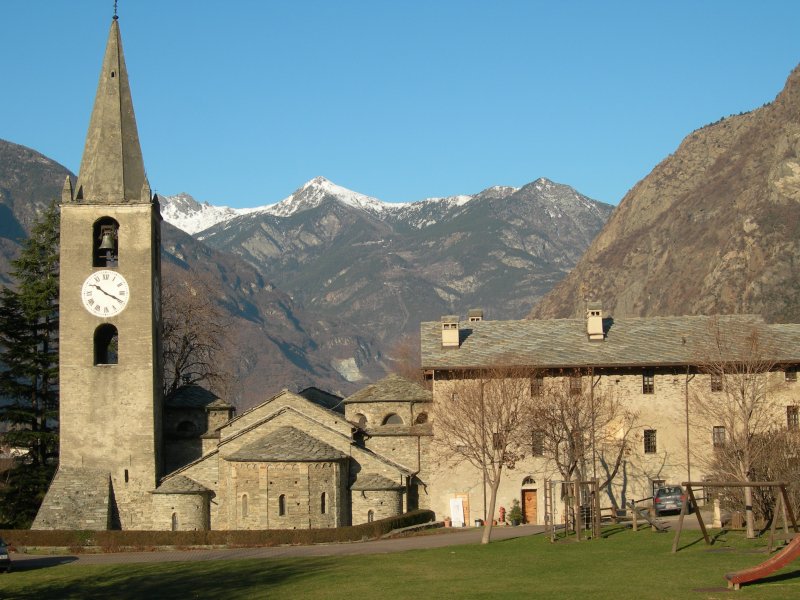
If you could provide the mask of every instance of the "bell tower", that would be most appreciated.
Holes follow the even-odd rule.
[[[158,201],[151,191],[145,174],[117,17],[113,17],[77,182],[65,181],[61,204],[60,279],[60,465],[33,527],[37,529],[149,529],[150,495],[161,474],[161,437],[162,383],[160,347],[160,211]]]

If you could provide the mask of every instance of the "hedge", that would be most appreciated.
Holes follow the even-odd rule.
[[[398,516],[358,525],[335,528],[279,530],[221,530],[199,531],[162,531],[116,530],[93,531],[81,530],[76,531],[56,530],[0,530],[0,536],[11,548],[38,547],[67,547],[72,552],[78,552],[88,547],[98,547],[107,553],[123,548],[145,549],[163,546],[189,547],[193,546],[257,547],[287,545],[304,545],[324,543],[349,542],[375,539],[393,530],[434,520],[434,512],[429,510],[417,510]]]

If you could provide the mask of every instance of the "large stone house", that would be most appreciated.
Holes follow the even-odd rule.
[[[753,315],[709,317],[697,316],[614,319],[603,315],[600,305],[589,305],[584,319],[483,321],[481,311],[471,311],[466,322],[454,315],[421,324],[422,365],[432,385],[434,403],[447,405],[459,386],[477,378],[479,373],[499,367],[518,374],[527,372],[531,382],[525,394],[545,394],[556,385],[573,393],[613,396],[636,417],[619,472],[602,504],[606,506],[613,500],[621,508],[626,500],[650,497],[656,485],[703,479],[706,460],[725,439],[724,421],[700,416],[694,408],[698,396],[721,394],[718,380],[702,361],[714,328],[739,334],[758,329],[772,369],[768,377],[775,426],[797,429],[800,388],[795,376],[800,360],[800,324],[767,324]],[[514,499],[521,501],[526,523],[544,523],[546,486],[563,479],[536,439],[536,423],[531,423],[531,441],[524,460],[505,472],[498,493],[498,504],[509,508]],[[443,460],[430,466],[431,508],[440,516],[449,514],[452,499],[462,500],[466,521],[484,517],[485,490],[482,473],[467,464]],[[605,478],[609,465],[599,456],[587,475]]]

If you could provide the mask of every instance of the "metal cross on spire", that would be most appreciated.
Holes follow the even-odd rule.
[[[113,19],[116,20],[118,19],[117,10],[117,8],[118,0],[114,0],[114,12]]]

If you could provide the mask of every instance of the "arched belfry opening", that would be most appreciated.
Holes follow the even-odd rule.
[[[106,323],[97,327],[94,334],[94,365],[101,365],[118,364],[119,338],[117,329],[114,325]]]
[[[116,267],[118,263],[118,241],[119,223],[111,217],[105,216],[95,221],[93,228],[93,266],[98,267]]]

